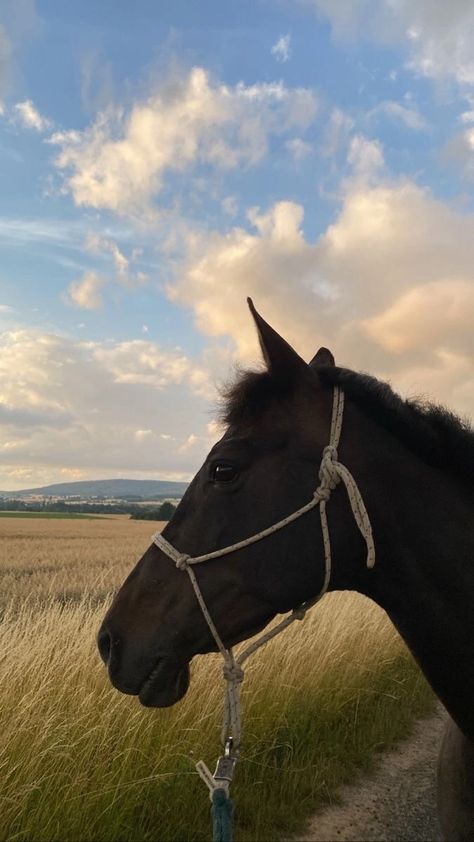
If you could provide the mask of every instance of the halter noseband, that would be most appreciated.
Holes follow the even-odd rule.
[[[213,777],[202,760],[195,767],[212,792],[217,788],[224,788],[227,793],[240,745],[241,735],[240,686],[244,677],[242,666],[249,656],[296,620],[303,619],[307,611],[321,599],[328,589],[331,572],[331,549],[326,510],[326,506],[332,491],[341,480],[344,484],[356,523],[367,545],[367,568],[373,568],[375,561],[375,550],[371,526],[367,511],[355,481],[348,469],[338,461],[337,449],[341,434],[344,405],[344,393],[335,385],[329,445],[324,448],[319,471],[319,484],[309,502],[278,522],[241,541],[202,555],[192,557],[179,551],[158,532],[153,537],[153,542],[173,560],[178,569],[187,571],[198,602],[211,633],[224,660],[224,677],[227,682],[222,737],[226,752],[219,760]],[[232,553],[259,541],[281,529],[305,514],[319,505],[325,564],[325,574],[321,590],[316,597],[303,603],[279,623],[248,646],[235,658],[232,649],[226,648],[211,617],[195,575],[192,566]]]

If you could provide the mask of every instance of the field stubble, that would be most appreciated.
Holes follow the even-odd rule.
[[[0,653],[1,710],[0,715],[0,839],[14,840],[98,840],[205,840],[209,834],[209,803],[205,788],[193,770],[193,761],[202,757],[211,765],[218,751],[223,689],[220,659],[213,655],[200,658],[193,664],[191,688],[183,702],[168,711],[143,710],[134,698],[123,696],[111,688],[96,651],[95,637],[112,593],[150,542],[150,523],[118,518],[80,522],[2,519],[0,523]],[[334,801],[337,786],[369,768],[376,753],[405,736],[414,717],[427,712],[433,703],[431,692],[387,618],[376,606],[356,594],[331,594],[304,620],[256,655],[247,669],[243,693],[245,751],[237,773],[233,794],[238,804],[237,839],[266,840],[301,829],[304,819],[320,805]]]

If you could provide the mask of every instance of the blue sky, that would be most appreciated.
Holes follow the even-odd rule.
[[[474,8],[467,0],[435,5],[427,0],[340,0],[277,0],[209,2],[77,2],[6,0],[0,10],[0,329],[0,410],[1,488],[17,488],[72,478],[133,477],[189,478],[219,432],[211,417],[216,385],[235,363],[259,360],[245,299],[251,293],[263,314],[308,358],[321,343],[332,347],[341,363],[388,378],[399,391],[429,395],[466,414],[473,413],[474,217],[472,190],[474,135]]]

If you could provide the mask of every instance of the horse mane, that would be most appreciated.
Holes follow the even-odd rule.
[[[472,488],[474,481],[474,430],[467,419],[462,419],[443,406],[424,399],[403,399],[393,391],[390,385],[370,375],[335,366],[321,366],[316,369],[322,381],[327,386],[339,386],[351,400],[380,425],[395,436],[426,463],[451,473]],[[275,381],[267,371],[240,371],[237,378],[223,390],[222,420],[230,426],[256,421],[273,402],[289,397],[292,389]]]

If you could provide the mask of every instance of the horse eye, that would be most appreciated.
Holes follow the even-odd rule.
[[[213,467],[212,473],[212,479],[217,482],[230,482],[236,478],[238,473],[237,469],[233,466],[228,464],[218,464]]]

